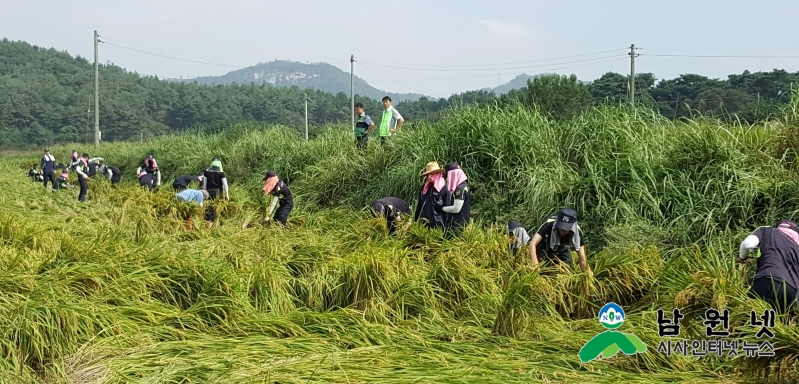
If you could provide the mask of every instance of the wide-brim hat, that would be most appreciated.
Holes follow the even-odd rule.
[[[445,170],[441,168],[437,162],[433,161],[426,164],[425,168],[420,175],[420,177],[423,177],[432,174],[436,173],[440,173],[444,171]]]

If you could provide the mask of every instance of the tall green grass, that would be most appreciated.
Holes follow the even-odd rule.
[[[755,331],[743,326],[749,309],[766,309],[765,304],[746,296],[753,269],[733,265],[737,243],[749,230],[795,214],[799,178],[785,153],[791,151],[790,128],[732,126],[704,120],[673,123],[648,111],[602,106],[568,122],[554,122],[524,107],[463,109],[435,124],[419,124],[393,138],[388,145],[358,152],[346,127],[335,127],[309,143],[283,127],[264,129],[241,125],[217,136],[178,135],[142,144],[103,144],[97,154],[124,171],[123,185],[113,189],[105,180],[91,180],[88,203],[77,203],[75,190],[52,193],[24,178],[26,169],[39,155],[5,160],[0,185],[0,381],[25,383],[348,382],[706,382],[790,382],[796,380],[799,343],[793,317],[779,318],[775,359],[670,358],[657,354],[656,309],[682,308],[686,316],[682,338],[704,338],[700,317],[707,307],[731,308],[733,332],[753,340]],[[471,179],[476,223],[454,238],[416,225],[389,238],[384,223],[363,211],[371,199],[392,195],[414,202],[425,162],[459,162]],[[585,229],[591,273],[548,266],[532,271],[526,256],[508,256],[503,221],[520,219],[530,231],[562,204],[577,208]],[[201,219],[201,209],[171,201],[170,178],[207,167],[215,154],[221,156],[232,187],[232,201],[211,203],[221,216],[221,225],[187,231],[181,218],[188,212]],[[603,330],[596,319],[598,309],[610,300],[622,305],[628,316],[622,331],[636,334],[648,345],[648,353],[580,364],[577,353],[584,343]],[[262,173],[271,168],[291,184],[296,204],[286,229],[262,223],[265,203],[260,191]],[[152,194],[137,187],[132,171],[147,153],[154,153],[164,173],[162,190]],[[58,160],[68,157],[71,147],[52,148]],[[791,128],[797,119],[788,110],[782,124]]]

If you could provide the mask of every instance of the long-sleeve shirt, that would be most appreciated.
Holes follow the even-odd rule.
[[[41,164],[40,167],[43,173],[54,173],[55,171],[55,160],[54,156],[50,155],[44,155],[41,160]]]

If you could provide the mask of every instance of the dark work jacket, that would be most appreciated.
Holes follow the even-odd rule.
[[[152,174],[144,174],[143,176],[139,177],[139,182],[140,186],[146,186],[151,189],[154,189],[153,176]]]
[[[177,177],[173,183],[173,187],[174,186],[182,188],[188,188],[191,184],[193,182],[199,182],[197,177],[196,176],[188,175],[182,175],[178,177]]]
[[[279,206],[284,206],[289,205],[293,207],[293,196],[291,191],[288,186],[283,180],[279,180],[275,187],[271,192],[273,197],[279,197]]]
[[[218,167],[211,167],[204,172],[204,177],[206,181],[206,188],[209,192],[213,191],[215,192],[219,192],[223,190],[223,179],[226,179],[226,176],[224,172],[220,171]]]
[[[428,188],[427,193],[422,193],[423,187],[420,191],[414,216],[414,221],[426,221],[425,225],[429,228],[434,228],[443,227],[444,223],[443,213],[436,212],[434,206],[438,205],[440,207],[444,204],[444,200],[448,194],[445,187],[440,191],[436,191],[432,185]]]
[[[92,161],[88,163],[88,170],[89,168],[88,175],[89,177],[93,177],[96,175],[97,171],[98,164],[96,162]]]

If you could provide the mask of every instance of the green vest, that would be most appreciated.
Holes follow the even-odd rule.
[[[380,125],[379,134],[382,138],[383,137],[389,136],[389,126],[390,122],[393,117],[392,109],[387,109],[383,111]]]
[[[366,122],[366,117],[368,117],[364,114],[360,116],[359,116],[356,122],[355,127],[355,133],[356,137],[360,137],[364,136],[365,131],[369,128]]]

